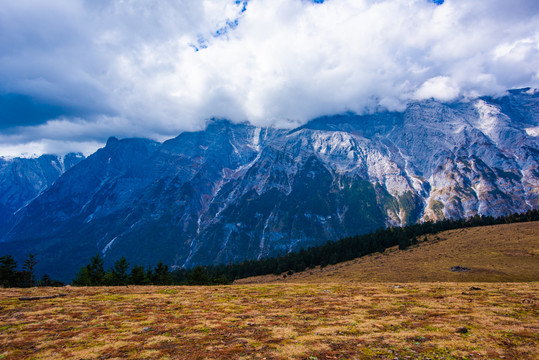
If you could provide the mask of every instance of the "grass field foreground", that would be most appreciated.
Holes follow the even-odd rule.
[[[213,287],[153,287],[0,289],[0,359],[322,359],[539,359],[538,282],[527,283],[383,283],[373,283],[353,285],[325,284],[240,285]],[[18,297],[51,295],[59,292],[66,293],[65,297],[22,302]]]

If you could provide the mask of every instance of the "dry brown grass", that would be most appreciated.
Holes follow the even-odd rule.
[[[453,230],[427,236],[428,240],[403,251],[395,247],[379,253],[320,269],[319,267],[285,277],[272,275],[238,280],[237,284],[283,282],[319,283],[330,282],[348,283],[371,282],[433,282],[438,281],[463,282],[506,282],[539,281],[539,222],[523,223]],[[470,268],[471,272],[451,272],[450,267],[459,265]]]
[[[153,287],[0,289],[0,359],[324,359],[539,359],[539,329],[538,222],[448,232],[408,251],[392,251],[324,269],[317,269],[285,278],[302,283],[256,284],[211,287]],[[65,292],[65,297],[20,302],[19,297],[51,295]],[[472,268],[470,273],[452,273],[448,269],[455,264]],[[283,277],[264,277],[247,281],[283,281]],[[533,282],[510,283],[505,280]]]
[[[456,283],[410,283],[406,284],[370,283],[352,285],[322,284],[240,285],[216,287],[155,287],[4,289],[0,291],[0,358],[7,359],[308,359],[443,359],[533,359],[539,357],[538,283],[473,283],[481,290],[469,290],[472,284]],[[66,293],[67,297],[34,301],[19,301],[20,296],[53,294],[59,291]],[[466,327],[469,331],[462,335],[456,329]]]

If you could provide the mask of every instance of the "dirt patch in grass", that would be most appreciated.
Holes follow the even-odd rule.
[[[456,283],[371,283],[351,285],[328,283],[322,284],[242,285],[215,287],[160,287],[64,288],[65,297],[27,302],[17,300],[22,296],[45,296],[57,293],[59,289],[0,289],[0,358],[7,359],[314,359],[428,359],[534,359],[539,357],[538,283],[476,283],[472,284]]]

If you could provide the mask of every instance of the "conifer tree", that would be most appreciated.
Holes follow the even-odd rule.
[[[188,282],[189,285],[206,285],[210,284],[210,280],[205,268],[201,266],[198,266],[193,269],[189,275]]]
[[[135,265],[132,269],[129,278],[130,283],[134,285],[148,285],[150,284],[150,280],[147,276],[145,271],[143,267],[138,265]]]
[[[99,286],[104,284],[105,273],[104,266],[104,261],[102,257],[98,254],[91,258],[90,264],[87,265],[87,269],[90,282],[91,286]]]
[[[39,286],[45,287],[49,287],[52,286],[52,282],[50,278],[47,274],[44,274],[42,278],[39,283]]]
[[[112,279],[112,285],[129,285],[129,277],[128,272],[129,264],[123,255],[114,265],[111,271]]]
[[[23,270],[26,276],[25,282],[26,281],[28,285],[28,286],[33,287],[35,283],[35,279],[34,268],[37,263],[36,259],[34,254],[28,254],[27,258],[23,266]]]
[[[0,286],[7,287],[13,287],[17,285],[17,272],[16,270],[17,264],[12,255],[8,255],[0,257]]]
[[[76,276],[72,281],[73,286],[95,286],[95,284],[92,284],[88,269],[88,266],[83,266],[79,271]]]
[[[168,266],[163,263],[160,260],[158,264],[157,264],[153,273],[153,277],[152,282],[155,285],[169,285],[171,282],[171,277],[169,271]]]

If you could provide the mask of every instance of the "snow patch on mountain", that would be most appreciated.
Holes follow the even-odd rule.
[[[526,128],[524,129],[529,136],[538,137],[539,137],[539,126],[537,127],[532,127]]]

